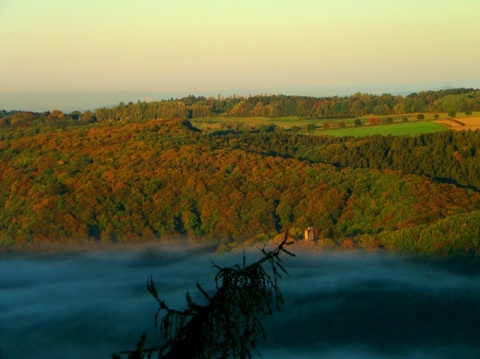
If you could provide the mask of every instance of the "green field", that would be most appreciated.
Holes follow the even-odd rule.
[[[362,137],[360,136],[381,135],[418,135],[424,133],[438,132],[446,130],[446,128],[436,123],[425,121],[416,122],[398,123],[390,125],[365,126],[359,127],[351,127],[343,129],[338,129],[315,131],[314,134],[322,134],[340,137],[343,136],[355,136]]]
[[[441,131],[447,128],[428,120],[433,119],[433,114],[425,114],[425,121],[418,121],[415,114],[403,115],[392,116],[393,124],[389,125],[383,125],[369,126],[370,117],[363,117],[359,118],[362,122],[362,127],[354,127],[355,118],[341,119],[324,119],[302,118],[293,116],[289,117],[274,118],[260,117],[219,117],[199,118],[191,120],[192,124],[203,131],[217,131],[223,129],[242,128],[258,128],[272,124],[287,130],[294,126],[300,127],[300,133],[314,135],[349,136],[366,136],[378,134],[383,135],[417,135],[423,133],[428,133]],[[305,131],[308,124],[314,124],[318,128],[314,131]],[[341,122],[345,123],[346,127],[340,130],[337,125]],[[331,129],[322,129],[323,124],[329,124]],[[376,117],[381,121],[386,116]],[[407,118],[408,122],[403,122],[403,118]]]

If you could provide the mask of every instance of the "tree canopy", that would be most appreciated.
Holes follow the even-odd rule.
[[[479,209],[480,165],[478,160],[480,132],[443,132],[419,136],[344,138],[308,136],[278,131],[241,134],[206,135],[196,130],[186,120],[154,120],[141,123],[102,123],[39,131],[21,128],[0,130],[0,182],[5,191],[0,192],[0,249],[4,252],[22,250],[60,249],[72,246],[105,246],[186,237],[189,241],[206,243],[225,251],[248,241],[262,241],[273,237],[288,227],[294,239],[301,239],[305,228],[313,225],[321,230],[316,238],[319,248],[340,247],[352,242],[355,247],[383,247],[392,249],[443,254],[453,251],[477,254],[479,249],[471,228],[459,226],[448,246],[436,245],[432,251],[430,241],[443,242],[443,237],[435,237],[426,228],[448,219],[459,223]],[[395,246],[385,245],[386,234],[408,230],[416,232],[416,246],[392,240]],[[467,247],[462,237],[472,244]]]

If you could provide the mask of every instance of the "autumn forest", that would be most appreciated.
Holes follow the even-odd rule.
[[[135,243],[182,238],[191,242],[210,245],[217,250],[228,250],[246,243],[266,242],[286,230],[299,242],[303,237],[304,229],[312,225],[318,228],[314,242],[308,244],[313,250],[336,249],[364,249],[440,255],[480,256],[480,160],[480,131],[444,131],[413,136],[332,137],[300,134],[273,125],[253,131],[224,131],[205,133],[194,127],[189,119],[210,116],[292,116],[319,118],[345,118],[371,114],[384,115],[424,112],[480,111],[480,90],[454,89],[401,96],[356,94],[349,97],[319,98],[267,95],[210,99],[194,96],[166,101],[123,104],[114,107],[67,114],[57,111],[38,113],[18,111],[0,111],[0,252],[33,251]]]

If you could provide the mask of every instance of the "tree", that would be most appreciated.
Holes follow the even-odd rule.
[[[426,117],[422,114],[418,114],[417,117],[418,120],[422,120]]]
[[[310,131],[314,131],[316,127],[316,125],[312,123],[309,123],[307,126],[307,130]]]
[[[435,114],[434,117],[435,119],[439,119],[440,115],[439,117],[439,114]]]
[[[82,114],[81,114],[79,118],[80,122],[87,124],[88,123],[94,122],[96,121],[96,117],[95,116],[92,112],[87,110]]]
[[[261,125],[259,128],[259,132],[262,133],[267,133],[274,132],[276,128],[276,125],[272,123],[273,124],[267,125]]]
[[[393,118],[391,117],[387,117],[385,121],[387,125],[388,124],[392,124],[393,122]]]
[[[74,120],[78,120],[81,114],[82,113],[78,111],[74,111],[70,113],[69,116]]]
[[[147,288],[159,305],[155,317],[155,327],[159,327],[165,339],[165,343],[159,346],[148,348],[143,347],[146,337],[144,333],[135,350],[112,354],[112,359],[118,359],[125,355],[130,359],[149,358],[156,353],[158,358],[173,358],[177,359],[196,358],[252,358],[251,350],[255,350],[259,335],[266,339],[265,332],[258,316],[262,314],[272,314],[272,303],[276,302],[277,310],[284,301],[278,285],[282,273],[288,274],[283,265],[279,255],[284,254],[295,256],[284,247],[293,243],[286,232],[283,240],[274,250],[266,252],[265,248],[260,249],[263,255],[261,259],[247,266],[245,256],[243,258],[243,266],[221,267],[214,265],[218,272],[215,278],[215,287],[216,291],[211,297],[200,284],[195,285],[206,300],[207,304],[202,305],[194,302],[187,291],[186,296],[187,308],[183,310],[172,309],[160,298],[152,279],[148,279]],[[272,272],[271,275],[264,269],[264,265],[270,265]],[[158,318],[161,311],[166,312],[159,324]]]
[[[354,122],[354,124],[356,127],[360,127],[362,125],[362,121],[360,119],[356,119]]]
[[[448,112],[448,116],[452,118],[455,118],[456,116],[456,112],[455,110],[451,110]]]
[[[466,110],[465,113],[466,116],[471,116],[472,115],[472,111],[470,110]]]

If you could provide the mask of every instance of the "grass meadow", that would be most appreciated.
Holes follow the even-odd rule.
[[[397,123],[390,125],[363,126],[361,127],[351,127],[343,129],[338,129],[314,131],[314,134],[321,134],[341,137],[342,136],[360,136],[358,137],[374,135],[418,135],[424,133],[436,132],[446,130],[446,128],[439,124],[428,121],[419,121],[415,122]]]
[[[304,118],[293,116],[276,118],[260,117],[234,117],[222,116],[192,119],[191,121],[194,126],[206,132],[211,132],[230,129],[257,128],[273,124],[288,131],[295,126],[300,128],[299,133],[313,135],[350,136],[389,135],[418,135],[424,133],[436,132],[448,129],[452,127],[449,121],[447,113],[439,113],[437,120],[434,113],[424,113],[424,120],[418,120],[416,112],[415,114],[407,114],[387,116],[376,116],[372,115],[368,116],[358,117],[363,126],[356,127],[353,122],[358,118],[335,119],[327,118],[323,119],[313,118]],[[394,122],[391,125],[381,124],[389,116]],[[317,128],[313,131],[307,131],[307,125],[314,124]],[[372,126],[369,124],[372,117],[376,118],[378,125]],[[480,112],[468,117],[469,120],[480,116]],[[467,118],[461,112],[457,117],[459,120]],[[340,128],[339,124],[344,122],[344,128]]]

